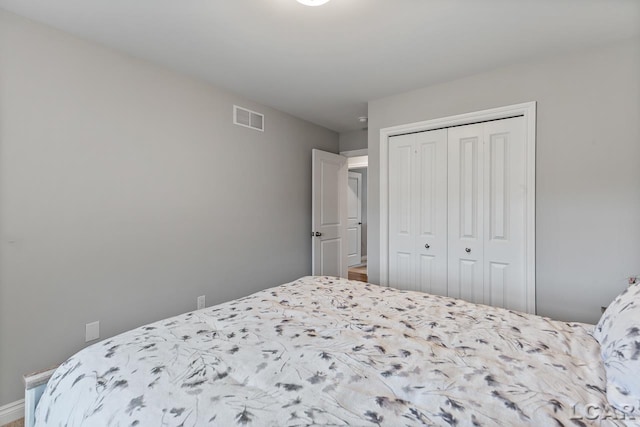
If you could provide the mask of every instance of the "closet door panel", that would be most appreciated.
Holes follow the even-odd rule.
[[[447,129],[442,129],[415,134],[415,145],[416,165],[414,207],[416,214],[416,230],[415,249],[418,259],[416,275],[418,290],[439,295],[447,295],[447,166]]]
[[[415,289],[415,270],[414,237],[416,233],[415,228],[415,202],[412,196],[414,189],[414,173],[415,161],[413,156],[415,135],[402,135],[390,138],[389,145],[389,285],[401,289]]]
[[[439,261],[435,256],[420,254],[418,256],[418,260],[416,276],[417,280],[417,290],[424,292],[446,296],[446,288],[444,293],[441,292],[442,282],[438,280],[437,269],[437,261]]]
[[[486,184],[485,224],[484,265],[486,289],[485,294],[485,303],[492,305],[526,312],[525,271],[525,235],[526,179],[524,141],[525,133],[523,117],[507,119],[484,123],[485,157],[485,175],[484,180]]]
[[[482,267],[480,262],[475,260],[459,258],[457,262],[458,275],[457,280],[454,284],[457,288],[455,297],[474,302],[482,302],[482,296],[477,294],[482,291],[482,290],[478,282],[478,274],[477,270]],[[478,300],[480,296],[480,301]]]
[[[484,163],[483,124],[479,124],[450,128],[448,132],[448,212],[449,216],[448,229],[448,296],[463,298],[473,302],[484,303],[484,261],[483,257],[484,223]]]
[[[396,267],[394,269],[395,273],[391,277],[390,286],[400,289],[411,290],[415,290],[413,258],[414,258],[413,254],[409,252],[395,251],[393,254],[392,264]]]
[[[507,263],[489,262],[487,270],[488,276],[488,286],[485,286],[485,303],[489,305],[500,307],[507,307],[508,299],[507,293],[508,287],[508,280],[511,266]]]

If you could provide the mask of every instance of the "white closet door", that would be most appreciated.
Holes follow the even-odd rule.
[[[448,163],[449,187],[449,245],[448,261],[449,295],[473,302],[523,311],[527,310],[525,258],[526,254],[525,228],[526,220],[526,179],[524,141],[525,135],[524,118],[519,117],[478,124],[449,128],[449,159]]]
[[[524,142],[525,134],[524,119],[520,117],[484,123],[485,154],[484,159],[485,180],[484,229],[485,240],[484,253],[484,304],[527,312],[526,277],[526,239],[526,176]]]
[[[439,295],[447,295],[447,129],[442,129],[415,134],[414,152],[416,156],[414,195],[415,226],[416,236],[414,241],[416,258],[416,290]]]
[[[427,132],[391,137],[389,144],[389,284],[394,287],[443,295],[447,292],[447,130],[436,130]]]
[[[389,258],[389,285],[396,288],[412,290],[416,288],[415,283],[414,227],[415,221],[413,214],[415,202],[413,198],[413,180],[415,162],[413,153],[415,137],[413,134],[390,137],[389,146]]]
[[[448,295],[473,302],[484,303],[483,243],[484,237],[484,188],[483,184],[484,170],[483,123],[450,128],[448,132],[448,213],[449,217],[448,238]]]

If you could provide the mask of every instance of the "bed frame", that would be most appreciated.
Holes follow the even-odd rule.
[[[49,369],[40,371],[25,375],[23,377],[25,385],[25,412],[24,427],[34,427],[35,423],[35,410],[49,380],[57,368],[57,366]]]

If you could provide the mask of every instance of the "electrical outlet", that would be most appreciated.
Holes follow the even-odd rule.
[[[86,324],[86,335],[85,342],[88,342],[93,341],[99,339],[100,334],[99,333],[99,321],[97,321],[90,323]]]
[[[198,297],[197,298],[197,310],[205,308],[205,295],[203,295]]]

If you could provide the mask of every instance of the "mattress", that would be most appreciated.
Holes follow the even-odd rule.
[[[605,394],[605,377],[597,342],[591,337],[592,325],[554,321],[546,318],[439,296],[326,277],[307,277],[239,299],[143,326],[84,349],[63,363],[52,377],[37,408],[36,426],[234,426],[363,425],[510,426],[639,425],[617,414],[611,415]]]

